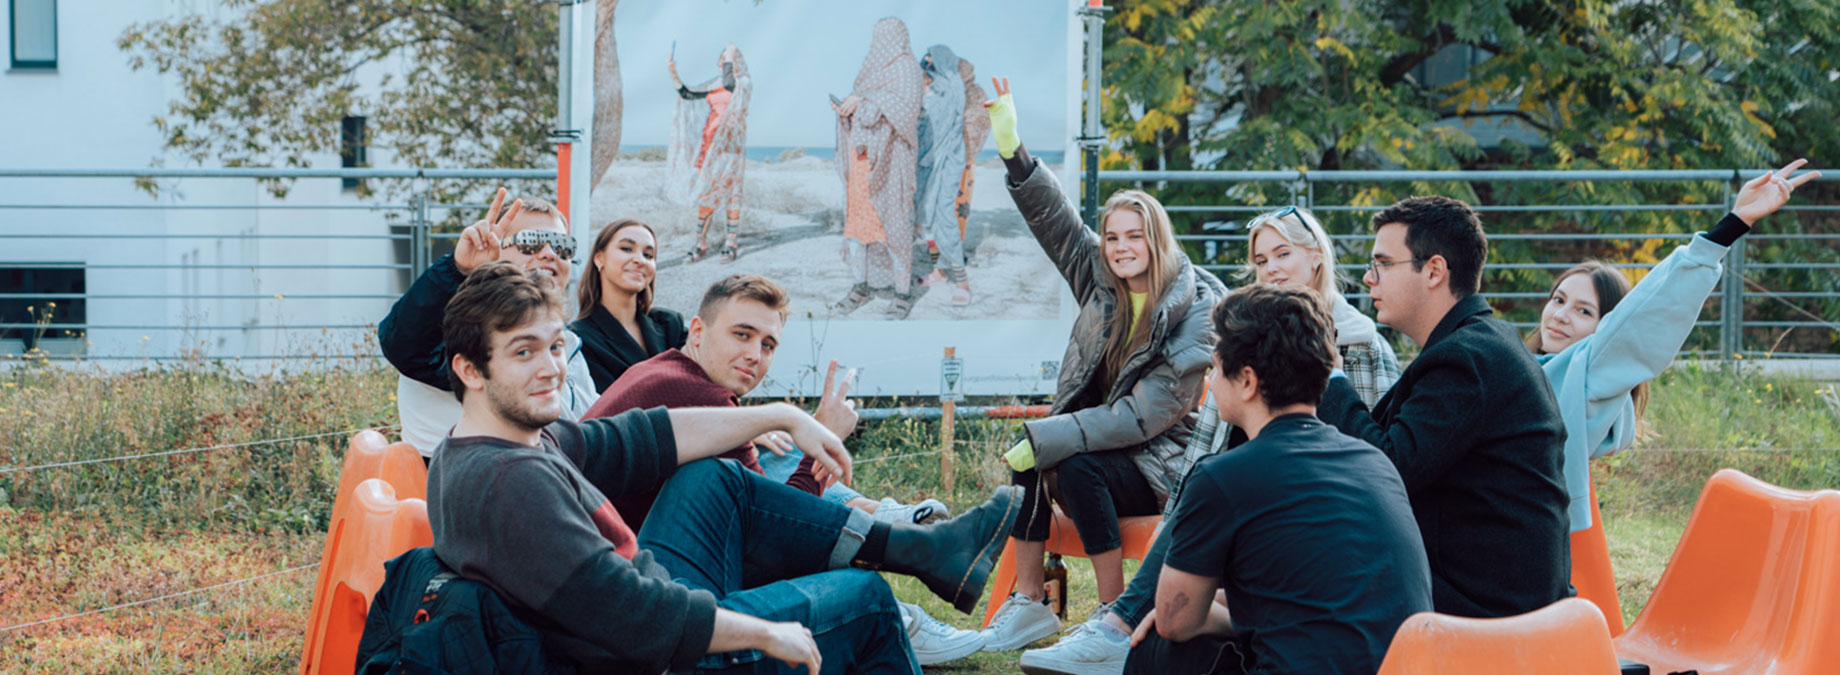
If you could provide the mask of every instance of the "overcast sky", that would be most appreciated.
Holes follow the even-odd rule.
[[[714,63],[725,44],[733,40],[742,51],[755,84],[749,117],[749,146],[832,147],[835,142],[835,115],[830,111],[828,95],[847,96],[867,52],[874,22],[889,15],[905,21],[916,60],[930,45],[944,43],[976,67],[980,83],[989,94],[991,75],[1008,76],[1016,96],[1023,142],[1040,150],[1063,149],[1071,135],[1069,110],[1079,74],[1071,11],[1079,0],[998,2],[987,0],[763,0],[629,0],[618,5],[615,25],[624,95],[623,146],[667,144],[675,95],[665,64],[674,44],[678,70],[685,83],[698,83],[719,74]]]

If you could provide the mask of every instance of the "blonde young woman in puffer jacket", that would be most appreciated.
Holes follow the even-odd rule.
[[[1214,340],[1208,311],[1226,292],[1216,277],[1190,264],[1176,240],[1166,211],[1152,196],[1136,190],[1121,191],[1106,202],[1099,233],[1085,226],[1053,175],[1022,149],[1006,82],[996,82],[998,99],[990,104],[992,130],[1009,173],[1008,188],[1031,231],[1070,286],[1080,309],[1072,330],[1049,416],[1026,424],[1026,437],[1005,455],[1016,484],[1025,487],[1025,505],[1011,536],[1016,553],[1017,588],[985,631],[987,652],[1013,650],[1060,630],[1060,620],[1042,604],[1045,544],[1052,519],[1047,486],[1057,483],[1054,498],[1074,523],[1094,568],[1101,603],[1111,603],[1124,589],[1119,517],[1156,515],[1181,475],[1179,462],[1195,422],[1194,411]]]

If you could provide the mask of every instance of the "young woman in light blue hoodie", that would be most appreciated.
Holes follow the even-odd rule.
[[[1721,260],[1730,246],[1759,220],[1784,205],[1795,188],[1821,175],[1814,171],[1790,178],[1807,160],[1798,160],[1775,172],[1766,173],[1744,184],[1731,211],[1712,230],[1693,237],[1688,245],[1679,247],[1633,287],[1618,269],[1593,260],[1567,269],[1555,282],[1537,329],[1526,339],[1553,385],[1567,433],[1563,471],[1571,500],[1568,511],[1572,532],[1591,527],[1589,460],[1621,451],[1634,442],[1642,410],[1647,401],[1647,383],[1669,365],[1685,341],[1721,271]]]

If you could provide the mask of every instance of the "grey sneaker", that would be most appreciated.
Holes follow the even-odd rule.
[[[984,643],[981,635],[978,631],[958,629],[932,617],[916,604],[899,603],[902,609],[903,619],[911,645],[919,665],[930,666],[944,663],[966,657],[980,650]]]
[[[921,524],[950,517],[950,513],[945,504],[935,499],[927,499],[912,505],[903,504],[892,498],[883,498],[873,515],[874,519],[881,522],[903,522],[915,524]]]
[[[1128,636],[1119,634],[1102,622],[1109,608],[1102,604],[1089,620],[1073,627],[1055,644],[1049,647],[1025,651],[1020,659],[1023,672],[1033,675],[1059,674],[1070,675],[1121,675],[1130,649]]]
[[[993,618],[989,626],[983,629],[984,650],[993,652],[1012,651],[1059,632],[1061,628],[1061,621],[1047,605],[1019,593],[1012,593]]]

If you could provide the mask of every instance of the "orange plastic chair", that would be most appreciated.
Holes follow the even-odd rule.
[[[1153,542],[1157,527],[1161,521],[1161,516],[1120,517],[1120,532],[1123,543],[1122,552],[1124,558],[1142,561]],[[989,583],[990,593],[982,626],[988,626],[1003,602],[1014,589],[1016,580],[1014,544],[1012,539],[1006,546]],[[1072,521],[1055,505],[1053,509],[1053,521],[1050,526],[1050,535],[1046,542],[1046,552],[1072,557],[1087,557]]]
[[[1678,546],[1645,608],[1616,644],[1619,656],[1648,664],[1656,674],[1694,669],[1703,675],[1722,673],[1833,673],[1840,668],[1840,550],[1840,491],[1801,492],[1773,486],[1731,469],[1723,469],[1708,480]]]
[[[1611,637],[1619,636],[1625,629],[1615,578],[1608,549],[1603,520],[1596,497],[1594,484],[1590,491],[1592,527],[1571,533],[1571,583],[1577,589],[1578,597],[1591,601],[1605,617]]]
[[[391,485],[379,478],[362,481],[352,493],[351,509],[344,520],[333,525],[344,537],[321,569],[331,578],[327,590],[315,596],[315,620],[299,670],[303,675],[352,673],[370,601],[385,580],[384,562],[417,547],[433,545],[424,499],[398,499]]]
[[[406,443],[389,444],[384,436],[376,431],[366,430],[353,436],[349,443],[333,505],[326,543],[322,553],[302,655],[301,675],[309,673],[309,665],[324,640],[321,632],[328,622],[329,602],[333,579],[335,555],[341,549],[345,536],[347,517],[359,485],[365,480],[380,479],[387,483],[398,498],[424,500],[426,493],[426,468],[419,454]]]
[[[1591,601],[1570,597],[1527,614],[1495,619],[1462,618],[1433,612],[1422,612],[1409,617],[1398,629],[1379,670],[1379,675],[1434,675],[1446,673],[1617,675],[1621,672],[1602,614]]]

